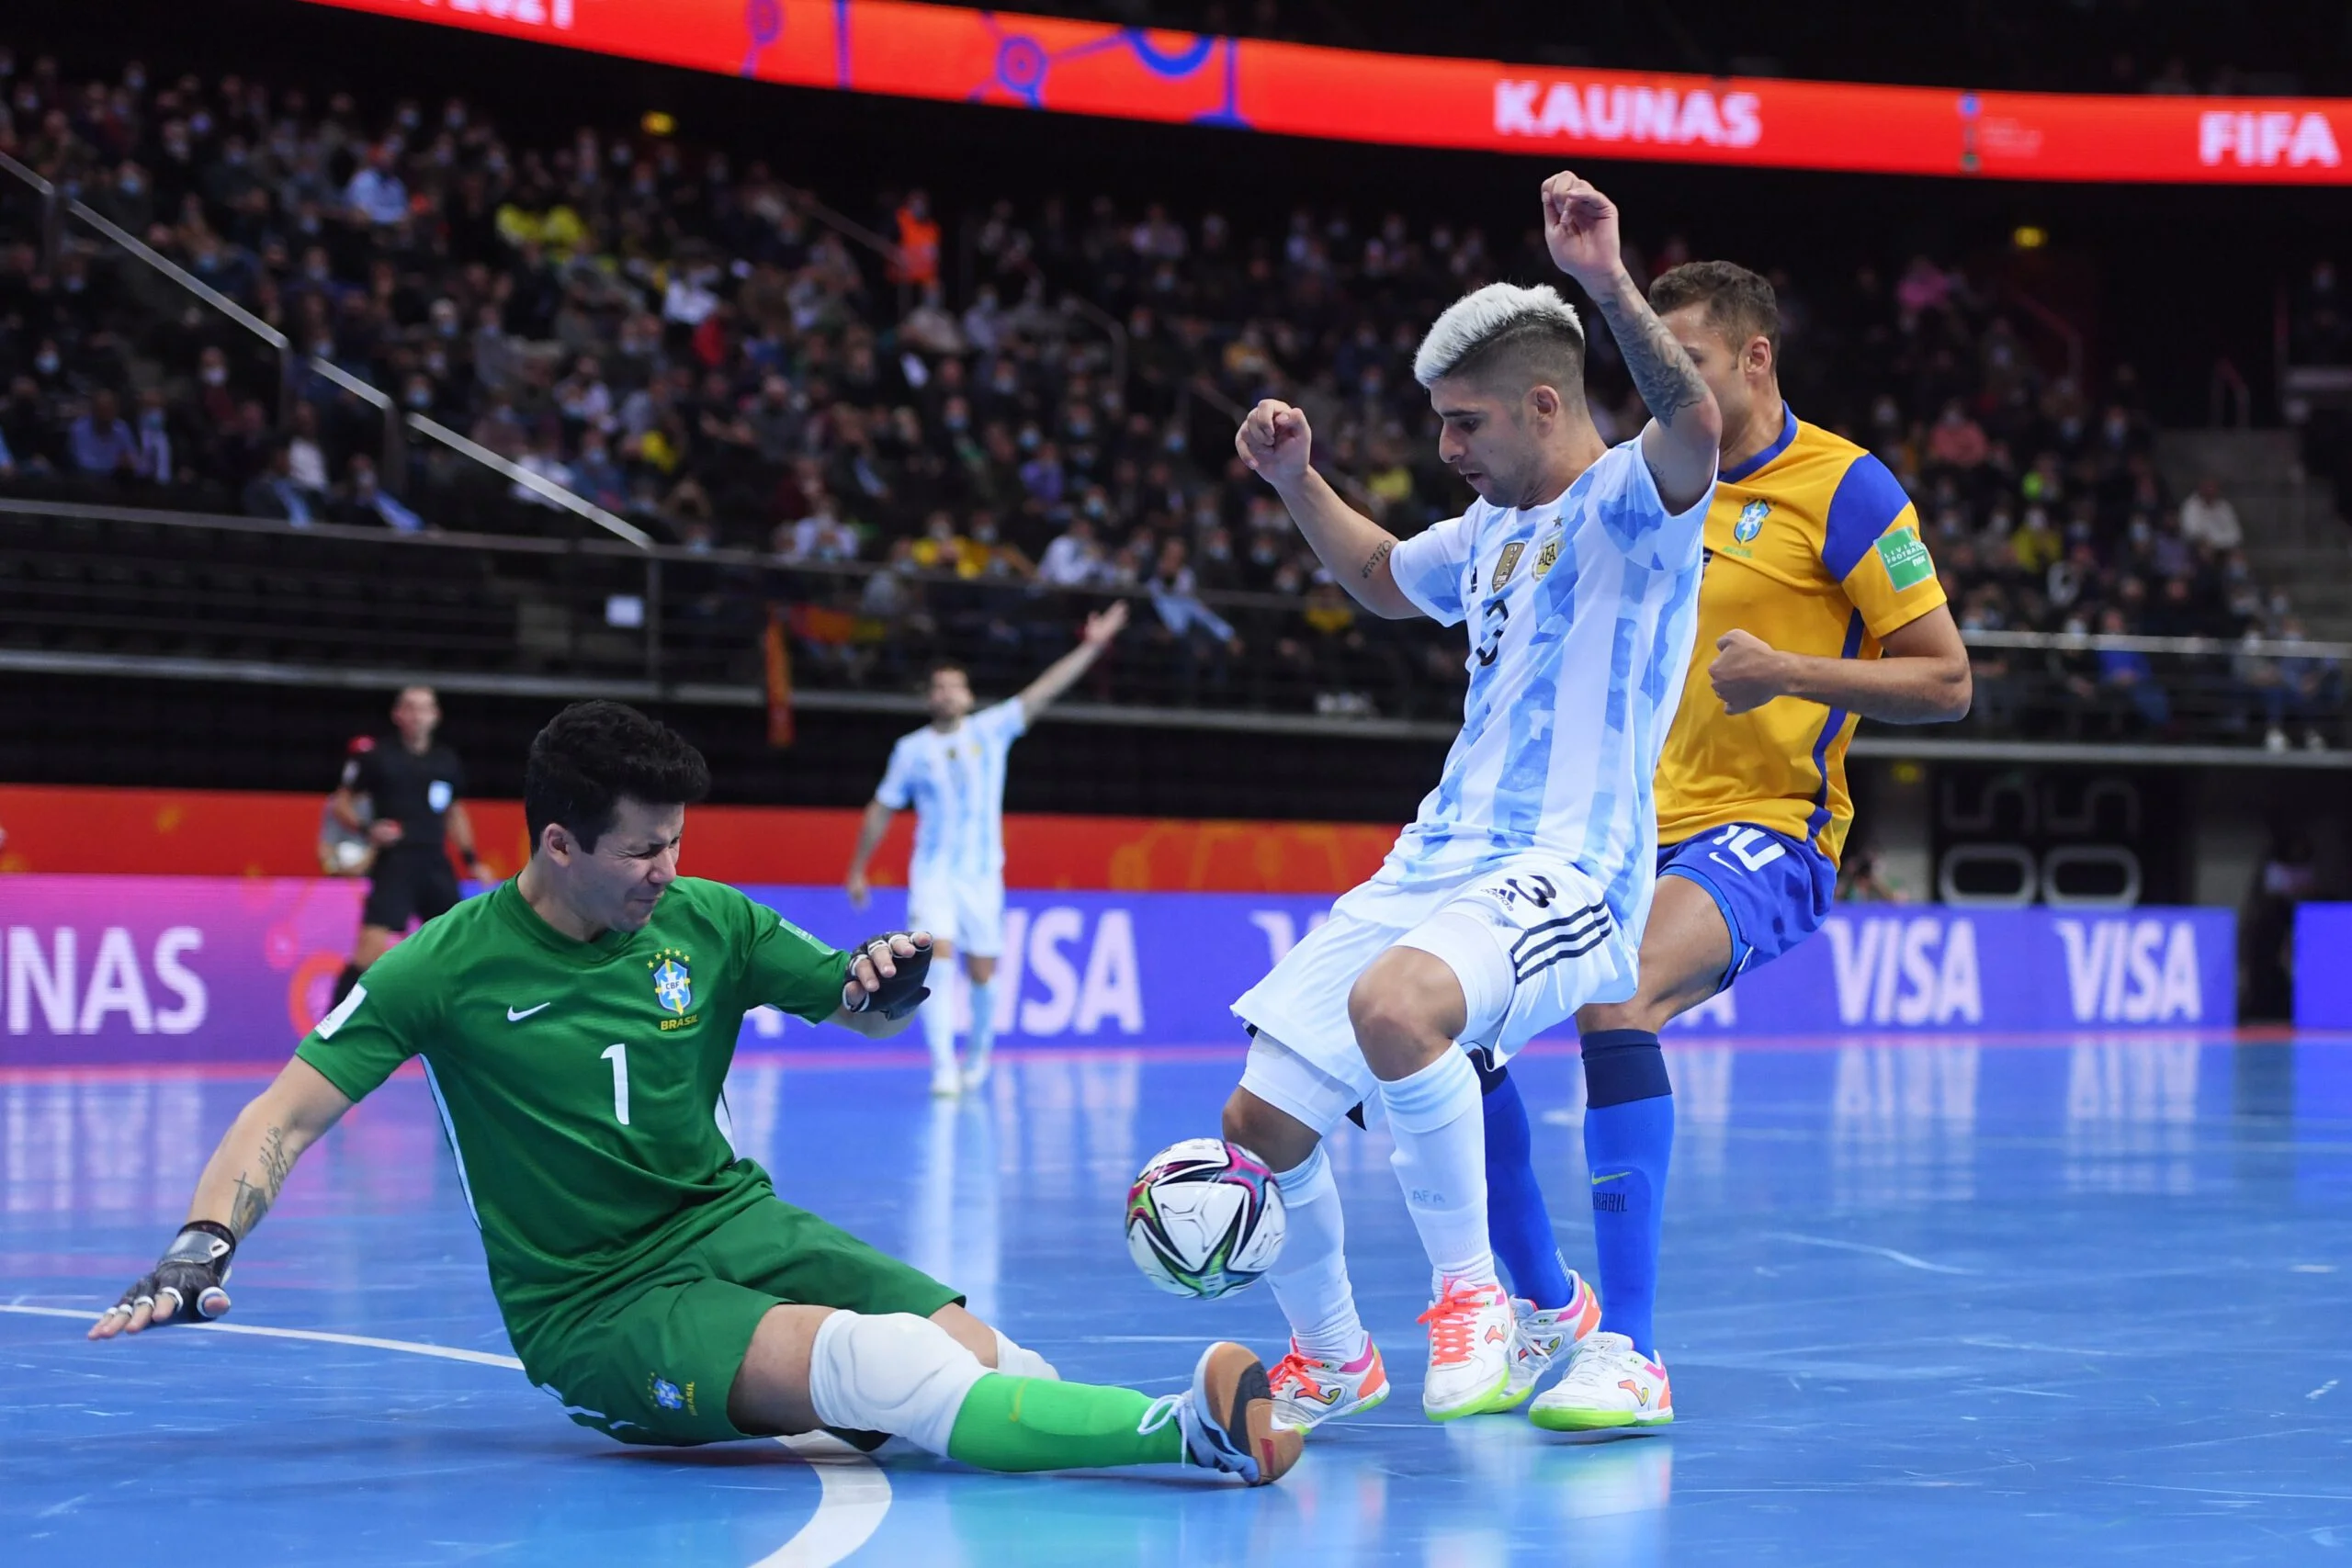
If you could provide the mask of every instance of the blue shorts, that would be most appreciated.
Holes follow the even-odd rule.
[[[1704,888],[1721,910],[1730,933],[1733,958],[1714,989],[1719,993],[1747,970],[1760,966],[1797,945],[1819,928],[1832,906],[1836,878],[1836,865],[1814,845],[1754,824],[1733,824],[1707,830],[1659,851],[1657,874],[1683,876]]]

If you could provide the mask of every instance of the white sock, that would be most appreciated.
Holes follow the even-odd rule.
[[[994,1017],[996,995],[993,979],[987,982],[972,981],[967,988],[971,1013],[971,1032],[967,1060],[969,1069],[976,1072],[989,1064],[995,1027]]]
[[[1288,1223],[1283,1246],[1266,1277],[1302,1350],[1316,1358],[1345,1364],[1362,1354],[1365,1335],[1352,1295],[1344,1252],[1344,1215],[1325,1148],[1319,1142],[1308,1158],[1291,1171],[1274,1173]]]
[[[811,1345],[808,1382],[810,1404],[822,1425],[846,1430],[884,1432],[905,1438],[935,1454],[944,1455],[964,1399],[988,1370],[941,1325],[911,1314],[866,1314],[837,1310],[821,1322]]]
[[[1392,1158],[1409,1210],[1430,1262],[1441,1280],[1487,1284],[1498,1283],[1488,1239],[1483,1118],[1478,1078],[1464,1053],[1448,1048],[1435,1063],[1404,1078],[1382,1085],[1395,1148]]]
[[[1000,1329],[990,1328],[995,1339],[998,1359],[995,1370],[1001,1374],[1060,1382],[1058,1371],[1039,1354],[1012,1341]]]
[[[943,986],[919,1010],[918,1013],[935,1074],[953,1073],[956,1064],[955,1036],[952,998]]]

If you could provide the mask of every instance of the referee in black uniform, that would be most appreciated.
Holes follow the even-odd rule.
[[[444,840],[454,840],[470,875],[480,879],[482,871],[470,822],[460,798],[464,789],[463,767],[454,751],[433,739],[441,717],[435,691],[427,686],[410,686],[399,693],[390,713],[395,736],[379,739],[349,758],[330,807],[338,819],[355,832],[364,832],[378,848],[354,953],[337,980],[334,998],[338,1005],[359,977],[414,919],[431,919],[458,902],[459,893]],[[361,795],[371,802],[373,819],[363,819],[357,808]]]

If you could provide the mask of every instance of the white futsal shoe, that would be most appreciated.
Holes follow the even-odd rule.
[[[1270,1372],[1270,1383],[1274,1404],[1274,1425],[1281,1429],[1306,1432],[1323,1423],[1374,1409],[1386,1399],[1392,1388],[1377,1348],[1366,1334],[1363,1351],[1351,1361],[1340,1362],[1307,1356],[1294,1337],[1287,1352]]]
[[[988,1055],[974,1055],[964,1067],[960,1080],[961,1091],[966,1094],[975,1094],[988,1082],[991,1070],[991,1059]]]
[[[1571,1269],[1569,1279],[1573,1288],[1568,1303],[1556,1309],[1536,1309],[1531,1301],[1514,1297],[1511,1303],[1520,1334],[1510,1382],[1495,1409],[1510,1410],[1521,1404],[1551,1371],[1566,1363],[1576,1347],[1597,1328],[1600,1319],[1600,1301],[1589,1284]]]
[[[961,1094],[963,1087],[961,1075],[952,1063],[935,1069],[931,1083],[930,1092],[934,1099],[955,1100]]]
[[[1439,1296],[1418,1320],[1430,1327],[1430,1357],[1423,1394],[1424,1413],[1431,1421],[1444,1422],[1498,1408],[1508,1389],[1518,1348],[1518,1330],[1509,1296],[1500,1284],[1442,1280]]]
[[[1557,1384],[1534,1401],[1529,1417],[1535,1427],[1558,1432],[1666,1426],[1674,1420],[1669,1381],[1664,1365],[1637,1352],[1627,1336],[1611,1332],[1594,1332],[1576,1347],[1568,1370]]]

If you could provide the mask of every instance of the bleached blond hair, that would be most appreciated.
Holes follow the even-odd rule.
[[[1414,359],[1414,378],[1425,389],[1494,350],[1522,345],[1534,349],[1570,347],[1579,369],[1576,386],[1559,390],[1580,392],[1585,335],[1577,311],[1550,286],[1524,288],[1498,282],[1483,287],[1461,298],[1436,319],[1420,344]]]

